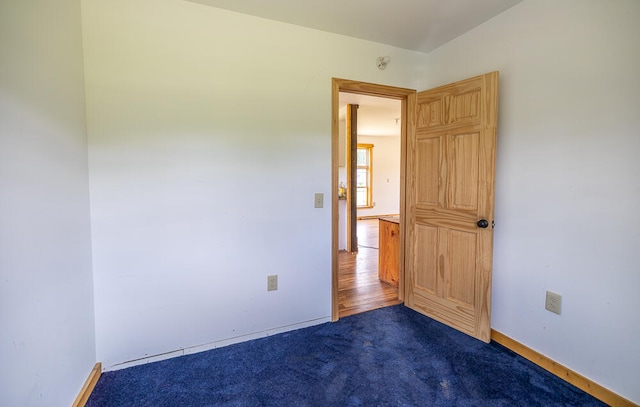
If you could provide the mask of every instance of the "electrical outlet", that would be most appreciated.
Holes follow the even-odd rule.
[[[546,291],[546,298],[545,309],[560,315],[561,313],[561,300],[562,298],[560,294],[554,293],[550,291]]]
[[[268,275],[267,278],[267,291],[274,291],[278,289],[278,276],[276,275]]]
[[[314,202],[314,208],[323,208],[323,193],[315,193]]]

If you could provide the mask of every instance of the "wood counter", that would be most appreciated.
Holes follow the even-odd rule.
[[[379,279],[398,288],[399,264],[399,241],[400,237],[399,228],[399,217],[385,217],[379,219],[379,258],[378,265]]]

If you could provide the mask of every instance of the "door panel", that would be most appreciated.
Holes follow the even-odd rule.
[[[478,170],[478,148],[479,132],[463,134],[450,135],[451,152],[449,157],[451,164],[449,181],[450,179],[449,191],[451,195],[449,200],[451,208],[460,209],[477,210]]]
[[[493,227],[481,228],[476,224],[481,218],[493,222],[498,73],[495,72],[416,94],[415,121],[407,140],[406,227],[405,264],[406,292],[406,305],[433,318],[486,342],[490,341],[490,316]]]
[[[475,269],[475,265],[476,253],[476,234],[457,230],[449,230],[449,241],[450,255],[449,260],[450,268],[449,273],[450,279],[448,283],[448,299],[457,301],[467,306],[473,306],[474,302],[475,279],[470,271]]]
[[[434,294],[439,293],[439,289],[437,274],[437,254],[438,228],[430,226],[418,225],[416,229],[417,233],[416,246],[425,248],[418,252],[415,263],[416,271],[416,284],[419,289],[428,291]]]
[[[418,140],[417,147],[417,154],[423,158],[417,165],[417,177],[418,181],[417,185],[418,189],[417,194],[418,203],[425,205],[437,205],[441,200],[438,187],[440,176],[439,169],[441,165],[440,161],[443,157],[441,141],[437,136],[432,138],[425,138]]]

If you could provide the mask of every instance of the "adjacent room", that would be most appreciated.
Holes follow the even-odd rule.
[[[401,262],[395,306],[340,317],[338,275],[340,254],[357,242],[357,219],[397,218],[400,236],[414,236],[411,194],[410,169],[414,128],[433,117],[410,109],[418,92],[494,72],[498,73],[493,217],[483,227],[492,240],[492,255],[477,261],[491,276],[485,296],[489,344],[473,339],[468,348],[489,350],[497,340],[518,354],[553,365],[550,371],[611,405],[640,405],[640,300],[635,291],[640,285],[640,178],[640,118],[636,102],[640,97],[640,3],[636,0],[460,0],[320,2],[201,0],[3,0],[0,4],[0,361],[0,406],[82,405],[83,385],[93,377],[159,361],[171,364],[212,349],[232,349],[265,339],[278,356],[278,333],[321,332],[328,342],[369,321],[371,333],[384,324],[370,315],[394,319],[392,338],[407,338],[405,329],[415,323],[427,339],[439,330],[411,307],[411,272],[425,265],[422,261]],[[402,108],[387,126],[401,128],[400,136],[362,132],[356,143],[372,150],[373,179],[367,184],[367,160],[361,161],[361,184],[347,178],[346,152],[340,157],[338,93],[378,96],[375,89],[389,89]],[[442,394],[457,390],[452,379],[437,385]],[[472,112],[478,101],[472,96],[458,107]],[[408,239],[399,242],[403,254],[416,242]],[[356,201],[355,217],[346,213],[350,198]],[[414,250],[412,259],[430,259],[429,255]],[[355,191],[342,198],[341,183]],[[387,163],[383,151],[399,161]]]
[[[340,92],[339,98],[338,183],[338,275],[339,317],[346,316],[365,311],[400,303],[398,292],[398,268],[401,158],[401,102],[395,99]]]

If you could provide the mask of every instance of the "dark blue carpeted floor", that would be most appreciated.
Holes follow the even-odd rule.
[[[88,407],[103,406],[605,406],[599,401],[497,344],[484,344],[400,305],[344,318],[336,323],[329,323],[200,353],[148,364],[103,374],[87,403]]]

